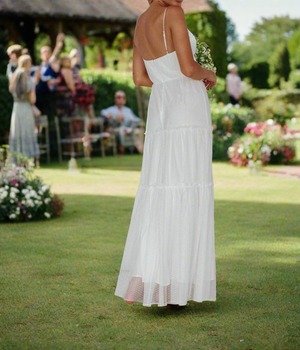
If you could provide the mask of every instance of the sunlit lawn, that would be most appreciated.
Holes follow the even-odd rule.
[[[172,312],[163,307],[144,307],[139,304],[129,306],[121,299],[114,296],[114,292],[135,196],[139,180],[142,157],[137,155],[122,158],[110,157],[94,159],[83,167],[80,174],[68,174],[66,164],[61,165],[54,164],[37,171],[65,200],[66,206],[64,215],[61,219],[25,224],[8,224],[0,226],[1,261],[0,298],[1,308],[0,348],[4,350],[118,349],[123,350],[156,349],[247,350],[300,350],[300,181],[292,178],[250,175],[248,169],[239,169],[224,163],[214,163],[216,256],[217,262],[217,302],[190,303],[184,310]]]

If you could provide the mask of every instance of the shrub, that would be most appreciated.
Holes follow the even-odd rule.
[[[249,78],[254,88],[262,89],[266,89],[269,88],[268,80],[269,76],[269,64],[266,62],[261,62],[253,64],[249,70],[244,72],[244,76]]]
[[[300,115],[300,106],[295,102],[300,96],[299,92],[287,91],[283,92],[279,90],[275,90],[273,93],[266,98],[262,100],[255,102],[254,105],[256,111],[259,116],[259,120],[264,121],[270,119],[274,119],[278,123],[283,126],[286,124],[287,120],[289,120]]]
[[[290,74],[289,79],[292,83],[293,85],[296,89],[300,89],[300,69],[299,69],[292,71]],[[299,55],[300,57],[300,52]]]
[[[1,115],[0,116],[1,120],[0,125],[0,144],[6,143],[5,137],[5,133],[9,131],[10,126],[10,122],[12,110],[13,102],[12,96],[9,92],[8,87],[8,80],[6,76],[0,76],[0,111]]]
[[[230,105],[217,104],[213,104],[211,107],[212,121],[214,130],[213,133],[213,160],[223,160],[228,159],[227,152],[228,148],[234,141],[238,137],[244,133],[244,129],[246,125],[249,121],[254,119],[255,115],[253,110],[249,108],[242,108],[244,107],[237,108]]]
[[[270,68],[269,85],[272,87],[279,86],[280,83],[280,79],[283,78],[287,81],[291,70],[289,52],[285,43],[279,43],[270,58],[269,65],[270,63]]]
[[[29,162],[25,162],[27,163],[17,167],[16,164],[2,163],[0,174],[0,222],[7,221],[17,222],[38,220],[61,216],[64,205],[63,201],[58,196],[51,193],[51,188],[43,183],[42,179],[38,177],[34,177],[32,173],[32,168]]]
[[[257,123],[249,123],[245,129],[245,134],[228,149],[228,155],[230,159],[230,162],[236,165],[245,166],[249,164],[249,162],[258,162],[264,165],[269,164],[285,164],[291,161],[295,156],[294,131],[289,130],[287,126],[282,127],[271,119],[265,123],[261,122]]]
[[[115,104],[114,99],[114,95],[117,90],[122,90],[126,93],[128,106],[137,114],[138,110],[138,107],[136,95],[135,86],[133,82],[132,75],[129,73],[107,70],[91,70],[85,69],[81,71],[81,76],[86,83],[96,85],[97,89],[95,96],[95,100],[94,107],[97,114],[103,109]]]

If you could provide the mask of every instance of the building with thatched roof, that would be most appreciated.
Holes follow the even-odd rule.
[[[46,32],[49,36],[54,47],[56,35],[60,32],[72,33],[77,38],[80,43],[87,34],[97,27],[97,32],[101,34],[107,40],[111,43],[117,34],[122,31],[126,32],[132,35],[135,23],[139,15],[148,8],[148,0],[90,0],[88,1],[76,0],[0,0],[0,27],[4,28],[8,31],[9,39],[16,42],[23,40],[33,56],[34,41],[39,32]],[[192,12],[207,11],[211,10],[207,0],[184,0],[183,7],[186,13]]]

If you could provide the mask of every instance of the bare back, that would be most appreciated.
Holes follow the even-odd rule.
[[[169,10],[165,11],[166,7],[161,6],[153,7],[150,6],[139,18],[137,22],[134,41],[137,48],[142,57],[146,60],[150,60],[158,58],[165,55],[167,53],[164,41],[163,32],[163,22],[165,22],[165,28],[166,45],[169,53],[173,52],[175,49],[172,39],[171,29],[169,24],[172,19],[168,14]],[[165,21],[164,20],[164,14],[165,16]]]

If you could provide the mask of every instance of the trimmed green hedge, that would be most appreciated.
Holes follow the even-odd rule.
[[[10,122],[13,104],[13,100],[11,94],[9,93],[8,86],[8,80],[6,76],[0,76],[0,144],[6,143],[5,142],[5,132],[9,130],[10,126]]]
[[[138,111],[138,107],[135,86],[132,78],[132,74],[122,72],[106,70],[83,69],[81,72],[81,76],[83,80],[87,83],[95,85],[97,89],[95,96],[94,108],[97,116],[101,110],[115,104],[114,99],[114,95],[117,90],[122,90],[126,93],[127,97],[127,104],[137,115]]]

